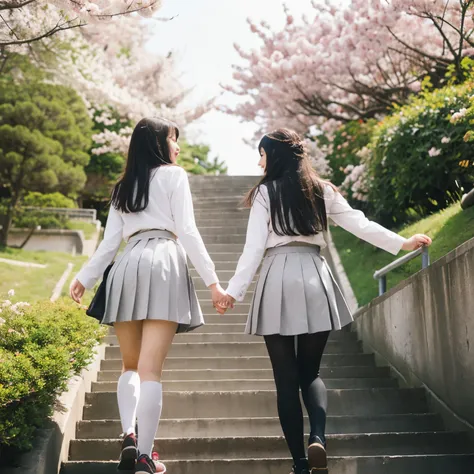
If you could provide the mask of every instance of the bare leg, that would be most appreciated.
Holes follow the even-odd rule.
[[[169,350],[178,326],[177,323],[159,320],[146,320],[143,324],[142,341],[141,350],[138,365],[138,371],[141,379],[140,400],[138,405],[137,414],[139,432],[138,447],[140,454],[145,454],[151,456],[155,436],[161,415],[162,407],[162,387],[161,380],[164,362]]]

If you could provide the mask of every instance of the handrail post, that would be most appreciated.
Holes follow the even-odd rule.
[[[399,267],[405,263],[420,255],[422,256],[422,269],[427,268],[430,264],[430,258],[428,248],[427,246],[423,246],[412,252],[407,254],[382,268],[376,271],[373,276],[374,279],[378,279],[379,285],[379,296],[383,294],[387,291],[387,274],[391,271]]]
[[[379,278],[379,296],[385,293],[387,288],[387,280],[385,275]]]
[[[422,269],[427,268],[430,264],[430,258],[428,248],[426,245],[423,249],[422,258]]]

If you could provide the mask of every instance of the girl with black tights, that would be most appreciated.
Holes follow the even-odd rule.
[[[286,129],[280,129],[263,137],[258,147],[261,158],[259,165],[264,169],[264,176],[248,195],[246,203],[251,207],[245,247],[234,276],[229,283],[227,295],[217,300],[216,308],[222,314],[237,301],[242,301],[263,259],[246,327],[246,333],[263,336],[272,364],[276,387],[278,413],[285,438],[293,460],[294,474],[323,473],[327,471],[325,427],[327,406],[327,390],[319,375],[322,356],[331,330],[341,330],[353,320],[343,296],[326,262],[320,255],[320,249],[326,246],[324,234],[328,227],[328,217],[340,226],[362,239],[395,255],[402,249],[412,250],[431,243],[431,239],[424,235],[415,235],[408,240],[367,219],[363,213],[352,208],[332,184],[321,179],[312,168],[303,142],[296,133]],[[307,456],[304,441],[303,413],[299,395],[300,391],[309,417],[310,429]]]

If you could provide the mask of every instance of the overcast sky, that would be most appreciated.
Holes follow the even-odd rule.
[[[250,32],[246,19],[263,20],[276,27],[283,27],[285,19],[282,6],[283,2],[279,0],[164,0],[164,5],[160,12],[163,17],[177,16],[174,20],[164,23],[158,23],[156,35],[150,45],[153,50],[166,55],[171,49],[178,58],[177,66],[183,73],[183,82],[186,87],[194,87],[194,91],[187,100],[187,104],[191,106],[222,93],[219,83],[230,83],[232,79],[232,65],[240,60],[232,45],[236,42],[246,50],[259,46],[258,38]],[[257,165],[259,158],[256,148],[245,145],[242,138],[251,139],[255,131],[255,126],[250,123],[240,123],[239,119],[213,110],[188,128],[187,134],[190,141],[210,144],[212,156],[218,156],[227,162],[230,174],[239,175],[261,174]],[[310,0],[291,0],[286,3],[291,6],[291,11],[297,16],[305,12],[311,17],[313,10]],[[235,99],[228,94],[221,98],[219,102],[231,105]]]

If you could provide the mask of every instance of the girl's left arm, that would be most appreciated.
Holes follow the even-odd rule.
[[[327,215],[333,222],[359,238],[396,256],[404,245],[408,244],[408,240],[401,236],[368,219],[361,210],[353,209],[342,195],[330,186],[326,184],[324,195]]]
[[[269,232],[269,216],[267,200],[265,199],[263,193],[267,191],[265,186],[261,186],[256,196],[251,209],[248,223],[245,247],[242,255],[239,260],[235,274],[231,280],[226,291],[229,296],[238,301],[242,301],[254,277],[264,255]]]

